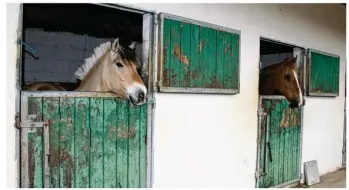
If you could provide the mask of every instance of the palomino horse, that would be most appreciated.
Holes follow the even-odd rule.
[[[140,66],[139,60],[136,55],[135,48],[135,42],[128,46],[121,46],[118,38],[112,42],[106,42],[95,48],[92,56],[86,59],[84,64],[75,72],[75,76],[82,81],[75,91],[91,91],[110,92],[114,93],[119,97],[123,99],[129,99],[133,106],[138,106],[142,105],[146,102],[147,90],[136,69]],[[46,83],[32,83],[23,89],[32,90],[65,90],[58,85]]]
[[[298,108],[303,105],[304,105],[304,101],[297,74],[297,63],[296,65],[297,56],[293,58],[286,57],[282,62],[268,66],[262,69],[259,76],[259,95],[281,95],[285,96],[290,103],[290,108],[295,109],[293,108]]]

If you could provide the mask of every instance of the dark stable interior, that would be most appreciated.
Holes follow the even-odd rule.
[[[264,55],[276,55],[272,58],[268,60],[273,60],[269,62],[277,63],[280,62],[284,59],[285,54],[293,54],[294,46],[292,46],[276,42],[261,39],[260,42],[260,57],[262,57]],[[261,66],[263,69],[266,65],[266,64],[261,58],[262,65]],[[281,95],[278,93],[276,93],[272,95]],[[284,54],[282,57],[281,54]],[[278,55],[279,53],[279,57]]]
[[[124,11],[98,5],[88,4],[29,4],[25,3],[23,6],[23,35],[26,29],[40,29],[47,32],[67,32],[79,35],[88,35],[97,38],[111,38],[120,37],[120,44],[127,43],[131,40],[142,43],[142,28],[143,20],[142,14]],[[72,83],[68,82],[59,84],[68,90],[74,90],[78,85],[79,80],[77,83]],[[24,46],[22,46],[23,50],[22,63],[22,67],[24,69],[26,60],[24,54],[30,54]],[[26,74],[22,68],[22,71],[22,84],[25,83],[24,79]],[[22,41],[26,41],[24,34]],[[44,81],[48,83],[52,81]]]

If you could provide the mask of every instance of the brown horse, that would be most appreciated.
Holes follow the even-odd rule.
[[[290,103],[290,108],[295,109],[293,108],[298,108],[304,104],[304,100],[300,86],[297,74],[297,63],[296,65],[297,56],[293,58],[286,57],[282,62],[268,66],[262,69],[259,76],[259,95],[281,95],[285,96]]]
[[[88,91],[111,92],[115,93],[119,97],[123,99],[129,99],[132,105],[137,106],[142,105],[146,102],[147,90],[136,69],[140,66],[139,60],[136,55],[134,42],[128,46],[120,46],[118,38],[112,42],[107,42],[94,49],[93,55],[85,60],[85,62],[75,73],[76,77],[82,81],[75,91]],[[64,90],[60,85],[45,83],[33,83],[23,88],[29,90]]]

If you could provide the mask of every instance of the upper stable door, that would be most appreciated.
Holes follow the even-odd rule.
[[[200,93],[216,93],[235,94],[239,93],[240,40],[240,32],[236,30],[223,27],[203,22],[163,13],[159,13],[159,18],[160,22],[159,27],[159,72],[158,76],[160,92]]]

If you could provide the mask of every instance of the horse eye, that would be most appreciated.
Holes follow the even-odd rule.
[[[124,66],[119,62],[116,63],[117,67],[122,68]]]
[[[287,81],[288,80],[289,82],[290,78],[290,75],[288,73],[285,77]]]

